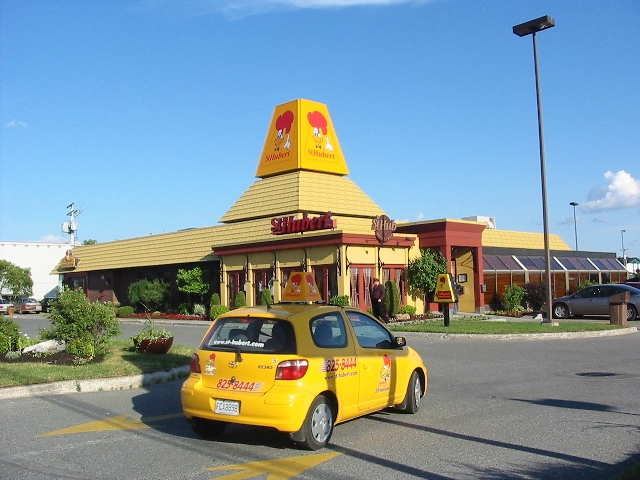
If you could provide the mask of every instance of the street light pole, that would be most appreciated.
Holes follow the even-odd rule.
[[[532,34],[533,42],[534,63],[535,75],[538,122],[540,160],[542,193],[544,236],[544,243],[546,267],[546,303],[547,317],[542,319],[542,323],[553,323],[552,310],[552,303],[553,297],[552,293],[551,272],[552,268],[549,241],[549,233],[547,203],[546,172],[544,144],[541,94],[539,76],[537,48],[536,32],[555,26],[555,20],[547,15],[513,27],[513,33],[521,37]]]
[[[570,202],[570,205],[573,206],[574,227],[575,239],[575,250],[578,251],[578,237],[577,233],[576,212],[576,208],[579,204],[576,202]]]
[[[624,241],[624,233],[627,231],[623,229],[622,231],[621,229],[622,245],[622,252],[623,262],[625,266],[625,270],[627,268],[627,264],[625,252]]]

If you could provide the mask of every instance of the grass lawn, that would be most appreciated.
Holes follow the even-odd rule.
[[[82,365],[54,365],[43,362],[5,363],[0,363],[0,387],[25,385],[67,380],[102,378],[125,376],[168,370],[172,368],[188,365],[194,351],[193,347],[173,345],[167,354],[139,354],[135,352],[130,340],[112,340],[108,352],[101,361]]]
[[[543,324],[539,321],[487,321],[485,317],[478,316],[461,319],[450,319],[450,327],[445,327],[442,319],[414,324],[400,325],[390,325],[390,330],[398,332],[416,332],[462,334],[483,334],[487,335],[498,334],[523,334],[577,332],[610,330],[622,328],[621,326],[601,323],[579,322],[560,322],[560,326],[551,326],[547,324]]]

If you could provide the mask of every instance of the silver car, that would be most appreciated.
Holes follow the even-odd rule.
[[[13,307],[14,305],[10,302],[5,299],[0,299],[0,313],[7,314],[9,309],[9,307]]]
[[[610,312],[609,297],[626,291],[630,292],[630,299],[627,305],[627,321],[634,321],[637,317],[640,306],[640,289],[624,284],[606,284],[587,287],[571,295],[553,299],[553,317],[559,319],[565,319],[571,316],[594,315],[600,315],[609,316]]]

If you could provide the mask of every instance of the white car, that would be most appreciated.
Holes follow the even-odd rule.
[[[0,314],[7,314],[8,312],[9,307],[14,307],[14,305],[10,302],[5,299],[0,299]]]
[[[16,311],[21,314],[24,313],[40,313],[42,310],[42,306],[40,302],[33,298],[19,298],[16,303]]]

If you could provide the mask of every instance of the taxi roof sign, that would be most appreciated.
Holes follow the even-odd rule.
[[[450,274],[439,274],[438,276],[434,298],[434,302],[439,303],[454,303],[458,301],[456,293],[454,291],[452,277]]]
[[[281,301],[286,302],[316,302],[323,301],[316,284],[313,273],[308,272],[291,272],[290,274],[282,296]]]

